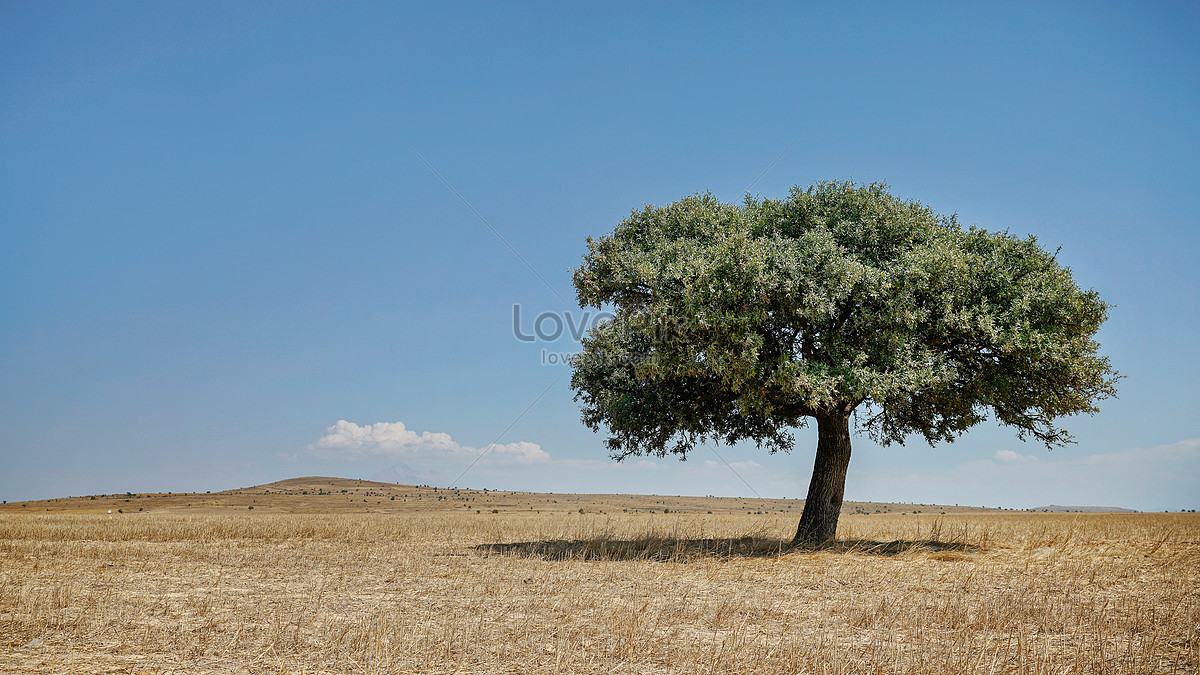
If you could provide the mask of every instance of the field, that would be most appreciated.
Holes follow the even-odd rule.
[[[1194,514],[1094,514],[1032,513],[918,505],[846,504],[837,545],[818,551],[788,546],[801,506],[790,501],[603,495],[543,495],[404,487],[355,481],[305,479],[210,495],[107,495],[0,507],[0,671],[47,673],[695,673],[1196,673],[1200,666],[1200,517]]]

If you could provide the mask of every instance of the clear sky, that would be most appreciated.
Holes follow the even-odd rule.
[[[846,498],[1026,508],[1050,503],[1159,509],[1200,508],[1199,285],[1195,264],[1200,250],[1200,11],[1195,3],[771,3],[606,5],[565,3],[3,3],[0,7],[0,497],[9,501],[90,493],[219,490],[303,475],[376,476],[475,487],[575,492],[804,496],[816,435],[800,431],[795,452],[771,456],[752,447],[704,449],[688,459],[610,462],[599,437],[581,425],[565,368],[550,357],[576,350],[568,329],[557,341],[518,339],[540,327],[594,320],[577,307],[569,279],[589,236],[609,232],[631,209],[704,191],[734,202],[748,189],[769,198],[822,179],[886,180],[897,194],[987,228],[1033,234],[1115,307],[1099,338],[1125,378],[1098,415],[1065,421],[1079,443],[1050,452],[988,422],[949,445],[880,448],[858,437]]]

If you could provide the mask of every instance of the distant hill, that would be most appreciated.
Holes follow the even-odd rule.
[[[549,494],[496,490],[476,490],[415,485],[429,476],[399,464],[376,475],[380,478],[408,477],[407,482],[329,477],[302,477],[208,493],[126,493],[77,496],[26,502],[0,504],[0,512],[74,512],[116,514],[157,512],[192,513],[238,510],[260,513],[421,513],[432,510],[482,514],[515,511],[537,513],[678,513],[709,514],[733,513],[798,518],[803,500],[751,498],[616,494]],[[847,501],[842,505],[844,515],[931,515],[1000,512],[988,508]]]
[[[1065,506],[1052,504],[1047,506],[1037,507],[1031,510],[1043,512],[1068,512],[1091,513],[1137,513],[1138,511],[1121,507],[1105,506]]]
[[[539,513],[667,513],[772,515],[788,518],[798,517],[804,501],[785,499],[618,494],[548,494],[498,490],[478,490],[436,487],[425,481],[429,476],[398,463],[368,479],[325,477],[302,477],[208,493],[126,493],[77,496],[35,501],[0,504],[0,512],[74,512],[116,514],[157,512],[194,513],[241,510],[263,513],[423,513],[430,510],[487,513],[513,511]],[[938,515],[1000,513],[1005,511],[980,507],[847,501],[842,504],[843,515]],[[1134,513],[1129,508],[1049,505],[1031,511],[1094,513]]]

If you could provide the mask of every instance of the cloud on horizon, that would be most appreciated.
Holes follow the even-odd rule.
[[[1065,456],[1050,454],[1044,458],[1002,449],[989,458],[969,461],[936,473],[913,473],[889,475],[856,475],[856,492],[888,500],[905,499],[904,495],[921,495],[920,499],[937,503],[964,503],[1032,507],[1053,503],[1084,506],[1119,506],[1145,510],[1195,508],[1200,489],[1200,438],[1191,438],[1168,444],[1103,453]]]
[[[495,444],[481,449],[459,444],[448,433],[427,431],[418,433],[407,428],[403,422],[384,422],[362,425],[339,419],[334,425],[327,428],[326,433],[308,447],[309,452],[323,459],[335,458],[354,459],[383,456],[422,459],[479,458],[485,462],[524,465],[548,462],[551,458],[537,443],[522,441],[505,444]]]
[[[391,481],[443,484],[461,468],[468,471],[455,479],[457,485],[550,492],[628,492],[648,494],[710,494],[738,496],[802,497],[808,482],[809,458],[747,457],[745,451],[732,451],[729,467],[716,456],[684,462],[645,458],[621,462],[598,458],[553,457],[538,444],[526,441],[495,445],[489,450],[462,445],[446,433],[413,431],[399,421],[363,425],[341,419],[307,449],[310,457],[382,464],[408,463],[409,470]],[[915,470],[852,463],[847,499],[952,504],[956,503],[1027,508],[1053,503],[1086,506],[1118,506],[1146,510],[1197,508],[1195,495],[1200,495],[1200,438],[1191,438],[1168,444],[1085,455],[1078,450],[1033,455],[1005,448],[972,460]]]

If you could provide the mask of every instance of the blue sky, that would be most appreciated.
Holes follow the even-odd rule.
[[[484,4],[62,3],[8,2],[0,11],[0,498],[13,500],[106,492],[217,490],[303,475],[405,476],[475,487],[580,492],[803,496],[816,437],[802,430],[793,454],[770,456],[751,447],[705,449],[682,464],[673,459],[611,463],[598,436],[580,425],[564,366],[543,363],[545,354],[573,352],[573,339],[521,341],[514,336],[514,304],[525,334],[541,312],[590,320],[575,304],[569,274],[584,252],[584,237],[606,233],[632,209],[706,190],[733,202],[748,188],[770,198],[821,179],[887,180],[895,193],[988,228],[1034,234],[1115,308],[1099,339],[1125,379],[1098,415],[1066,421],[1079,443],[1051,452],[988,423],[949,445],[880,448],[857,438],[846,498],[1031,507],[1053,502],[1169,509],[1200,507],[1199,286],[1194,266],[1200,250],[1199,9],[1188,3],[871,4],[838,7],[792,4]],[[452,191],[404,144],[406,140],[445,179]],[[469,466],[495,440],[501,445]]]

